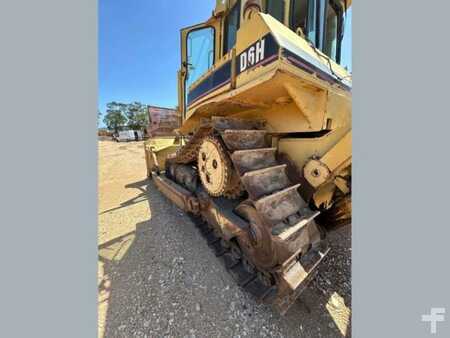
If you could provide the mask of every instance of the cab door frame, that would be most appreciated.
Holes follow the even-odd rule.
[[[181,64],[180,69],[178,72],[178,99],[179,109],[182,114],[182,118],[184,122],[186,117],[187,107],[186,103],[187,101],[187,92],[186,83],[188,72],[188,58],[187,53],[188,49],[187,44],[187,38],[189,34],[194,31],[206,28],[212,28],[214,32],[213,64],[210,66],[212,66],[216,63],[218,58],[220,58],[220,49],[222,45],[221,38],[221,20],[209,20],[206,22],[202,23],[191,26],[181,29],[180,33],[181,45]]]

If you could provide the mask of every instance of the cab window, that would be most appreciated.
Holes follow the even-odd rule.
[[[187,66],[186,89],[190,88],[189,87],[212,67],[214,58],[214,29],[210,27],[203,28],[194,30],[188,33],[186,42],[187,52]]]
[[[339,54],[338,46],[340,42],[340,15],[339,7],[331,5],[331,2],[327,1],[324,17],[325,24],[323,40],[323,46],[322,51],[331,58],[339,63]]]
[[[282,23],[284,22],[285,1],[283,0],[267,0],[266,13],[270,15]]]
[[[235,46],[236,42],[237,32],[240,27],[240,15],[241,1],[239,0],[233,7],[226,18],[225,23],[224,45],[223,52],[224,56],[226,54]]]
[[[290,28],[296,32],[300,29],[307,39],[317,47],[319,46],[319,41],[317,31],[317,12],[318,0],[293,0],[291,3],[291,13]]]
[[[342,10],[338,4],[333,0],[292,0],[291,5],[291,11],[290,28],[296,32],[300,29],[308,40],[317,48],[332,59],[339,63],[340,61],[340,46],[342,38]]]

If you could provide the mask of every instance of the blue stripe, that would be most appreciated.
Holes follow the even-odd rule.
[[[231,78],[231,61],[228,61],[202,81],[192,90],[188,94],[188,105],[190,105],[197,100],[211,91],[227,83]],[[286,58],[291,58],[295,60],[292,64],[311,74],[316,73],[317,77],[332,84],[337,84],[346,91],[351,91],[351,87],[342,82],[333,76],[325,72],[296,54],[284,49],[283,53]],[[264,63],[265,60],[276,55],[280,48],[272,34],[269,33],[260,40],[259,39],[236,57],[236,73],[238,76],[241,72],[240,67],[240,58],[243,53],[245,53],[259,41],[265,38],[265,46],[264,59],[259,61],[258,63],[246,68],[245,71]]]
[[[229,61],[223,65],[218,69],[211,74],[205,79],[197,85],[194,89],[189,92],[188,97],[188,105],[189,105],[198,98],[212,89],[224,83],[231,78],[231,61]]]
[[[342,82],[338,79],[331,75],[325,72],[296,54],[291,52],[288,50],[284,50],[284,55],[287,59],[292,58],[297,62],[293,63],[292,64],[301,69],[311,74],[316,73],[318,78],[324,81],[328,82],[332,84],[337,84],[345,90],[347,91],[351,91],[351,87]]]
[[[229,61],[213,72],[206,78],[202,81],[193,89],[188,93],[188,105],[190,105],[197,100],[220,85],[224,84],[231,79],[231,61]],[[278,53],[279,47],[275,40],[273,36],[269,33],[261,39],[265,39],[265,46],[264,59],[259,62],[259,63],[247,68],[246,70],[250,69],[264,62],[265,60]],[[245,53],[260,40],[258,40],[237,56],[236,61],[236,74],[238,75],[241,73],[240,68],[240,56]]]

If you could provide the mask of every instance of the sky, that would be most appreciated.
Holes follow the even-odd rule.
[[[345,18],[344,34],[344,38],[342,44],[342,65],[347,67],[348,71],[352,71],[352,7],[350,7]]]
[[[99,0],[99,49],[98,64],[99,98],[98,102],[100,113],[105,114],[107,102],[118,101],[126,103],[137,101],[146,104],[174,108],[177,104],[177,72],[180,66],[180,29],[189,26],[202,22],[209,18],[215,6],[215,0],[173,0],[169,1],[139,0]],[[347,18],[346,35],[344,39],[344,59],[347,64],[351,63],[351,11]]]

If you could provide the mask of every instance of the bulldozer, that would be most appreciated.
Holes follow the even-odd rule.
[[[321,263],[330,250],[326,237],[329,232],[351,224],[351,160],[352,156],[351,99],[352,76],[342,65],[342,43],[347,12],[351,5],[351,0],[217,0],[215,8],[207,21],[181,30],[181,61],[178,73],[178,108],[182,118],[182,123],[175,136],[160,143],[151,140],[145,144],[148,174],[158,189],[175,204],[192,216],[216,256],[223,258],[225,266],[239,285],[260,301],[272,304],[281,314],[285,314],[316,274]]]

